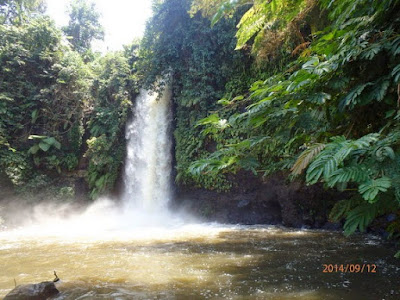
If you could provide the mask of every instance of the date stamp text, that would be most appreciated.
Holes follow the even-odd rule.
[[[373,273],[377,273],[377,266],[374,264],[323,264],[323,268],[322,272],[325,273]]]

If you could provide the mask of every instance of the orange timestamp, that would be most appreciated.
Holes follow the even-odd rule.
[[[338,272],[345,273],[377,273],[377,266],[374,264],[323,264],[323,268],[322,272],[325,273],[340,273]]]

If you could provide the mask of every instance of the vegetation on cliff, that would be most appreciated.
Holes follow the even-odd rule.
[[[400,36],[399,1],[342,0],[338,1],[293,1],[296,11],[282,5],[284,1],[255,1],[239,22],[237,50],[247,44],[253,47],[253,54],[264,53],[276,48],[271,46],[270,35],[285,36],[284,40],[277,39],[276,43],[288,51],[292,58],[278,71],[253,83],[248,92],[238,101],[231,98],[220,100],[224,111],[244,105],[245,111],[237,111],[227,118],[219,112],[210,115],[197,124],[204,125],[204,132],[211,132],[210,128],[225,130],[219,126],[223,121],[227,127],[247,129],[243,140],[238,143],[222,142],[208,158],[193,163],[190,168],[193,174],[200,176],[206,173],[235,172],[243,167],[243,160],[253,162],[252,170],[264,176],[281,169],[291,170],[292,176],[301,176],[305,170],[304,180],[310,185],[321,181],[327,187],[347,191],[348,198],[336,203],[331,213],[331,219],[337,221],[345,217],[344,232],[349,235],[358,229],[364,231],[375,218],[390,213],[398,214],[400,206],[399,100],[400,94]],[[215,7],[213,23],[225,14],[229,14],[235,8],[222,1],[220,7]],[[289,32],[303,33],[306,27],[310,28],[310,35],[296,41]],[[388,229],[391,235],[399,235],[399,220],[391,222]],[[316,23],[312,18],[317,13],[329,16],[326,24]],[[196,9],[204,9],[208,1],[195,1]],[[269,60],[282,60],[269,54]],[[240,6],[241,2],[237,1],[234,6]],[[266,40],[264,46],[259,41]]]
[[[147,54],[147,66],[158,75],[173,74],[177,120],[176,137],[177,181],[222,190],[229,189],[231,184],[225,175],[244,169],[264,177],[284,169],[291,178],[300,176],[308,184],[323,183],[326,187],[345,191],[346,199],[337,202],[329,216],[333,221],[346,220],[344,228],[347,235],[357,230],[363,231],[379,216],[399,213],[400,203],[399,114],[400,52],[399,1],[390,0],[384,1],[365,0],[317,1],[308,0],[278,1],[216,1],[198,0],[191,3],[191,20],[187,17],[188,1],[170,0],[161,4],[149,24],[143,46]],[[210,28],[222,34],[223,26],[228,26],[224,34],[230,43],[207,49],[207,43],[195,44],[203,29],[196,22],[204,17],[209,18]],[[393,237],[399,234],[400,224],[398,218],[389,224],[388,230]],[[234,68],[237,64],[228,60],[235,55],[239,58],[239,68]],[[220,73],[225,62],[229,62],[229,73]],[[205,58],[210,58],[213,64],[204,69]],[[229,36],[236,36],[235,47]],[[232,24],[237,24],[237,32],[233,32]],[[190,41],[184,37],[192,31]],[[190,44],[191,51],[187,50],[185,42]],[[217,54],[226,56],[211,56],[218,49]],[[220,74],[221,84],[212,80],[218,79]],[[193,57],[193,63],[185,63]],[[189,77],[195,72],[196,78]],[[201,118],[206,111],[208,116]]]
[[[158,76],[168,77],[172,82],[176,124],[174,133],[176,144],[175,151],[177,174],[176,180],[179,184],[192,185],[200,185],[210,189],[229,190],[229,182],[222,175],[208,176],[193,176],[189,171],[189,165],[194,160],[206,157],[215,146],[214,142],[202,135],[201,130],[197,125],[198,121],[207,116],[210,110],[218,109],[216,100],[223,97],[225,93],[236,94],[243,92],[251,81],[254,71],[251,58],[245,53],[234,51],[236,41],[234,37],[236,18],[224,20],[211,28],[209,21],[198,14],[192,17],[188,13],[192,1],[184,0],[174,0],[163,2],[154,8],[154,14],[147,27],[146,33],[141,44],[139,72],[143,74],[143,81],[146,86],[152,86]]]
[[[71,43],[66,42],[66,38],[50,19],[42,14],[39,6],[30,1],[6,1],[1,3],[2,23],[0,27],[0,158],[1,172],[10,179],[18,191],[37,194],[40,189],[44,190],[52,188],[60,175],[69,173],[73,176],[81,170],[86,178],[93,198],[114,186],[124,158],[125,145],[124,132],[125,124],[132,101],[135,97],[137,88],[133,68],[135,46],[126,47],[126,51],[111,53],[103,57],[99,54],[93,53],[88,46],[93,39],[101,36],[91,33],[85,33],[98,24],[98,14],[93,12],[93,7],[80,0],[72,4],[71,23],[64,29],[67,34],[72,34]],[[57,195],[74,195],[74,187],[65,179],[54,192]],[[22,10],[18,6],[28,8]]]
[[[48,187],[60,173],[73,174],[84,173],[92,198],[112,190],[120,173],[125,149],[124,127],[139,87],[156,88],[154,84],[160,76],[172,85],[175,116],[175,139],[176,181],[179,185],[194,186],[225,192],[237,183],[229,175],[245,169],[262,178],[282,171],[290,177],[303,180],[304,184],[319,184],[346,192],[333,208],[330,217],[334,221],[345,219],[344,227],[346,234],[365,230],[377,217],[391,215],[387,230],[393,236],[400,236],[400,130],[399,126],[400,84],[400,0],[257,0],[251,1],[167,0],[154,2],[153,13],[141,42],[126,46],[124,51],[102,55],[91,50],[90,44],[93,39],[101,39],[104,34],[94,7],[81,0],[74,1],[70,9],[70,23],[61,32],[43,12],[43,1],[8,1],[0,1],[0,164],[4,173],[20,191],[35,187]],[[60,185],[59,193],[73,194],[73,187]]]

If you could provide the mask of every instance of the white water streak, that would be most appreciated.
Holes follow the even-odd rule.
[[[128,139],[127,152],[127,158],[125,164],[124,182],[125,188],[123,199],[128,209],[141,210],[149,212],[160,211],[165,210],[168,203],[171,197],[171,165],[172,161],[171,154],[171,144],[170,130],[172,115],[170,102],[171,96],[170,88],[166,88],[158,100],[158,93],[150,93],[146,90],[142,90],[136,100],[135,114],[131,123],[127,126],[126,137]]]
[[[173,234],[180,234],[181,230],[185,232],[194,224],[199,222],[185,212],[170,212],[167,207],[171,197],[171,176],[172,160],[171,149],[172,145],[171,126],[172,117],[171,100],[171,91],[167,88],[159,99],[156,94],[142,91],[136,100],[133,120],[128,125],[126,130],[127,146],[127,154],[124,173],[124,190],[122,207],[114,199],[106,198],[99,199],[83,211],[74,211],[68,204],[62,205],[54,203],[36,205],[28,212],[20,230],[9,231],[12,236],[58,236],[62,239],[77,239],[81,237],[85,239],[107,239],[108,234],[113,239],[119,237],[128,238],[155,237],[165,237],[168,230]],[[0,242],[2,236],[0,232]]]

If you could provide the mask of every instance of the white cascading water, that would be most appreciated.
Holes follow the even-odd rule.
[[[127,156],[125,164],[124,181],[125,188],[123,198],[124,203],[129,210],[149,212],[164,211],[171,197],[171,167],[172,163],[171,152],[172,145],[171,140],[170,131],[172,116],[170,101],[171,97],[171,92],[169,88],[165,88],[161,97],[156,93],[142,90],[136,100],[134,117],[126,129],[127,147]]]
[[[76,239],[82,237],[86,239],[112,239],[164,237],[168,235],[185,234],[194,230],[204,231],[204,226],[196,226],[200,223],[189,214],[182,210],[171,212],[167,208],[172,196],[171,188],[172,174],[172,143],[171,128],[172,119],[171,92],[170,88],[165,88],[161,97],[154,93],[142,90],[136,100],[133,119],[126,128],[127,150],[124,173],[124,191],[122,197],[122,207],[113,199],[105,197],[99,199],[84,211],[65,218],[62,206],[58,204],[39,206],[30,214],[31,220],[24,221],[26,225],[21,232],[22,235],[43,236],[61,236],[65,239],[69,237]],[[64,209],[68,210],[68,203]]]

